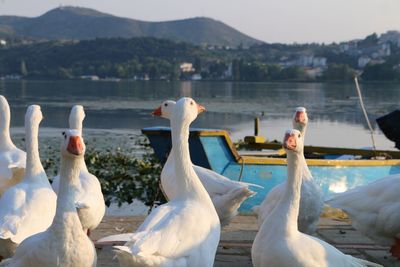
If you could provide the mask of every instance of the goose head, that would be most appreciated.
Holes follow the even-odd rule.
[[[76,129],[80,131],[82,131],[82,124],[85,117],[85,114],[84,109],[82,105],[76,105],[72,107],[69,117],[69,125],[70,129]]]
[[[37,125],[42,121],[43,117],[40,106],[36,105],[30,105],[27,109],[27,111],[25,115],[25,127],[31,127]]]
[[[170,119],[173,109],[176,104],[176,102],[172,100],[167,100],[163,102],[162,103],[156,110],[155,110],[151,113],[155,116],[159,116],[166,119]]]
[[[283,146],[288,154],[291,153],[302,153],[303,151],[303,141],[301,132],[297,130],[293,129],[285,131],[285,134],[283,142]]]
[[[201,105],[191,98],[187,97],[183,97],[177,101],[175,106],[173,109],[172,115],[182,120],[183,123],[189,123],[189,124],[195,120],[199,114],[200,114],[205,111],[205,107]]]
[[[79,131],[75,129],[69,129],[62,133],[64,138],[61,147],[61,154],[64,156],[71,158],[79,158],[84,156],[85,150],[86,148],[82,137],[80,131]]]
[[[308,118],[306,108],[302,107],[297,107],[294,114],[293,119],[293,127],[301,131],[307,126],[308,122]]]

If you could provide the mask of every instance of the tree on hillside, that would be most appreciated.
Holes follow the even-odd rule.
[[[364,69],[364,71],[361,77],[365,80],[370,81],[388,81],[399,80],[400,78],[400,73],[393,68],[393,66],[387,63],[382,63],[384,64],[379,64],[367,65]]]
[[[339,81],[351,81],[353,78],[355,74],[355,70],[351,68],[346,64],[330,64],[326,70],[324,71],[322,76],[322,80]]]

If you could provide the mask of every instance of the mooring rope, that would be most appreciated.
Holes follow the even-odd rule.
[[[362,96],[360,88],[358,82],[357,76],[354,77],[354,78],[357,91],[361,107],[364,114],[364,116],[368,125],[370,131],[372,143],[373,149],[375,152],[376,148],[375,141],[374,139],[373,130],[370,122],[364,105]]]

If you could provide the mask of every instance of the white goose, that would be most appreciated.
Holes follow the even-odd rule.
[[[23,267],[27,266],[38,267],[53,267],[57,266],[68,267],[95,267],[97,260],[96,252],[93,244],[86,234],[83,230],[76,210],[74,194],[76,190],[79,190],[79,184],[80,160],[84,157],[85,146],[79,132],[75,130],[68,130],[64,135],[64,139],[61,148],[61,159],[60,182],[59,194],[57,201],[57,210],[52,224],[46,231],[39,233],[24,240],[17,249],[13,258],[8,259],[0,264],[0,266],[17,267]]]
[[[0,198],[0,256],[4,258],[12,256],[16,248],[25,238],[45,230],[50,226],[54,217],[56,208],[56,195],[51,187],[45,172],[40,161],[38,146],[38,138],[39,124],[42,119],[42,114],[39,106],[33,105],[28,107],[25,118],[26,144],[27,158],[25,175],[22,182],[9,188]]]
[[[233,217],[237,215],[238,209],[244,200],[256,194],[248,188],[250,184],[233,181],[213,171],[193,164],[194,170],[210,196],[217,212],[222,226],[229,224]],[[178,194],[175,184],[176,184],[175,170],[174,167],[175,161],[173,155],[173,147],[162,170],[161,177],[161,181],[164,192],[169,200],[173,198]],[[162,103],[160,107],[153,114],[170,120],[172,109],[175,105],[175,101],[167,100]]]
[[[348,213],[352,221],[353,226],[378,243],[382,245],[391,247],[390,251],[394,257],[400,258],[400,200],[399,196],[400,188],[400,174],[388,176],[373,182],[367,185],[357,187],[336,195],[333,199],[326,202],[332,206],[341,209]]]
[[[288,175],[284,193],[275,207],[263,222],[255,238],[252,248],[252,262],[255,267],[277,266],[282,267],[345,267],[382,266],[344,254],[329,244],[315,237],[302,233],[298,231],[297,219],[299,211],[301,183],[304,163],[302,159],[303,151],[303,139],[299,130],[290,130],[286,132],[283,143],[287,153]]]
[[[13,143],[11,139],[9,130],[10,124],[10,109],[7,101],[4,96],[0,95],[0,197],[9,187],[19,183],[23,179],[25,167],[26,159],[26,153],[16,147]]]
[[[310,234],[315,232],[323,206],[323,194],[321,189],[314,181],[311,173],[308,168],[304,155],[302,155],[302,162],[304,162],[303,177],[301,187],[300,210],[299,209],[298,223],[299,231]],[[287,182],[286,181],[274,187],[268,194],[260,206],[254,209],[258,214],[258,226],[260,227],[265,219],[272,211],[277,204],[281,196],[284,194]],[[308,116],[304,107],[298,107],[295,112],[293,119],[293,128],[298,130],[301,132],[304,143],[304,138],[308,121]]]
[[[120,265],[124,267],[131,266],[179,266],[202,267],[213,266],[215,256],[220,236],[220,224],[217,214],[210,198],[193,169],[188,146],[189,124],[205,109],[190,98],[182,98],[176,103],[171,120],[171,126],[172,142],[174,147],[173,156],[175,160],[176,185],[178,194],[167,203],[155,208],[135,233],[131,235],[131,240],[123,246],[116,246],[115,249]],[[108,237],[98,241],[107,241]]]
[[[96,176],[92,175],[88,170],[83,156],[76,160],[78,160],[80,172],[79,175],[79,184],[77,193],[75,196],[76,205],[81,222],[84,230],[88,232],[88,234],[99,225],[105,213],[106,208],[103,195],[101,190],[101,186]],[[69,121],[70,129],[76,129],[82,135],[82,123],[85,117],[84,108],[80,105],[75,105],[70,112]],[[53,180],[52,186],[55,192],[58,193],[60,182],[60,177],[56,176]]]

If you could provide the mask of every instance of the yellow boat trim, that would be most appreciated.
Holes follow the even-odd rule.
[[[366,166],[393,166],[400,165],[400,160],[397,159],[393,160],[343,160],[321,159],[306,159],[308,166],[361,166],[359,167]],[[240,164],[245,164],[266,165],[287,165],[286,158],[275,158],[248,156],[241,156],[237,162]]]
[[[198,132],[198,136],[223,136],[229,147],[231,152],[238,163],[243,164],[251,164],[274,165],[287,165],[286,158],[261,157],[253,156],[240,156],[237,151],[235,146],[230,138],[228,132],[223,130],[217,131],[204,131]],[[400,165],[400,159],[364,159],[346,160],[324,159],[306,159],[307,164],[310,166],[361,166],[359,167],[366,166],[393,166]],[[356,151],[361,151],[356,149],[345,149],[344,148],[345,152]],[[276,146],[276,148],[280,147],[280,153],[282,147],[280,144]],[[322,152],[322,148],[321,151],[318,147],[318,152]],[[396,154],[400,152],[395,151]],[[315,149],[317,147],[311,147]]]

